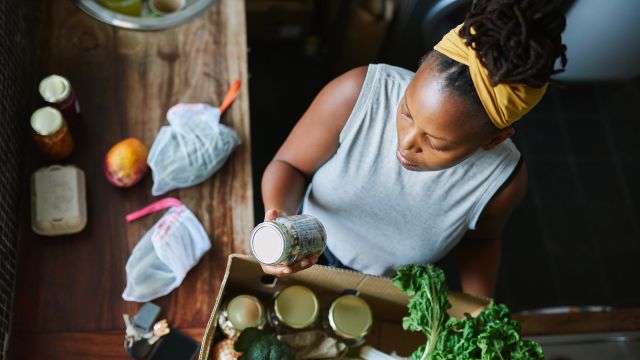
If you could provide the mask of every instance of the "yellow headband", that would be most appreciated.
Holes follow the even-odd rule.
[[[533,108],[542,98],[547,88],[547,84],[540,88],[535,88],[522,84],[499,84],[495,87],[491,85],[489,74],[476,55],[475,50],[465,45],[465,39],[458,35],[463,23],[447,33],[434,49],[452,59],[468,66],[474,86],[486,111],[494,125],[501,129],[506,128],[518,120]]]

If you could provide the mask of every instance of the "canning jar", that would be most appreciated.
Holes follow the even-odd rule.
[[[324,251],[326,244],[326,232],[321,222],[316,218],[310,215],[304,214],[284,217],[279,217],[272,221],[263,222],[255,227],[251,235],[251,251],[254,257],[260,262],[264,264],[271,265],[279,264],[288,265],[293,263],[299,259],[315,254],[319,255]]]
[[[277,333],[285,333],[303,330],[309,330],[317,327],[319,318],[319,302],[315,294],[309,288],[298,285],[288,287],[276,294],[273,306],[269,307],[268,318],[270,324]]]
[[[39,87],[39,92],[42,98],[51,106],[57,108],[62,114],[65,119],[73,126],[80,122],[80,105],[76,94],[69,81],[65,78],[59,75],[50,75],[41,80]]]
[[[373,322],[372,312],[368,304],[359,296],[349,294],[343,295],[335,299],[330,306],[326,316],[323,320],[323,326],[330,335],[337,338],[348,346],[358,346],[364,343],[364,339],[369,332]]]
[[[69,156],[73,150],[74,144],[72,136],[68,126],[60,111],[52,107],[47,106],[39,109],[34,112],[31,117],[30,122],[32,130],[32,136],[39,151],[46,156],[53,160],[60,160]]]
[[[249,295],[238,295],[225,304],[219,314],[218,319],[218,325],[223,333],[228,337],[232,338],[240,334],[240,332],[246,328],[252,327],[263,328],[266,322],[266,316],[264,308],[260,300],[253,296]]]

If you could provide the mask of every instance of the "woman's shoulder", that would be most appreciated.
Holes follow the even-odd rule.
[[[336,86],[352,94],[356,94],[360,92],[365,84],[369,80],[373,81],[380,79],[403,82],[408,82],[414,77],[415,73],[409,70],[396,66],[382,63],[380,64],[371,64],[354,68],[341,75],[332,81]]]
[[[413,71],[400,67],[388,64],[385,64],[373,64],[369,65],[369,70],[377,72],[379,76],[387,80],[402,82],[407,82],[411,80],[415,75]]]
[[[343,94],[350,94],[353,99],[354,94],[357,97],[362,88],[367,76],[369,67],[367,66],[361,66],[350,70],[339,76],[330,82],[327,86],[337,90]],[[352,99],[354,101],[356,100]]]

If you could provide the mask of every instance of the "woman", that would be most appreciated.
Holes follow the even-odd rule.
[[[566,64],[561,37],[565,22],[560,3],[551,1],[479,0],[474,3],[463,24],[452,30],[424,59],[416,73],[388,65],[372,65],[348,71],[325,86],[296,125],[265,171],[262,181],[262,191],[267,221],[284,214],[295,214],[302,204],[302,212],[314,215],[324,223],[328,237],[324,260],[333,266],[341,266],[376,275],[390,275],[401,264],[433,262],[455,249],[463,292],[492,297],[497,276],[500,252],[500,234],[511,213],[524,197],[527,184],[527,170],[509,137],[515,133],[512,124],[529,111],[543,96],[558,56]],[[264,272],[280,276],[307,268],[319,260],[314,256],[288,266],[263,266]]]

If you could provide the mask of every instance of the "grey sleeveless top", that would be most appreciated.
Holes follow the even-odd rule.
[[[396,159],[397,135],[395,120],[396,108],[414,73],[394,66],[380,64],[370,65],[360,94],[354,108],[339,137],[339,146],[336,152],[314,175],[303,201],[302,212],[316,216],[324,224],[327,232],[327,245],[331,252],[345,265],[362,272],[377,275],[392,275],[395,269],[404,264],[435,262],[451,250],[469,229],[474,229],[479,216],[485,206],[514,170],[520,158],[520,154],[511,141],[507,140],[487,152],[481,148],[453,167],[439,171],[417,172],[404,169]]]

